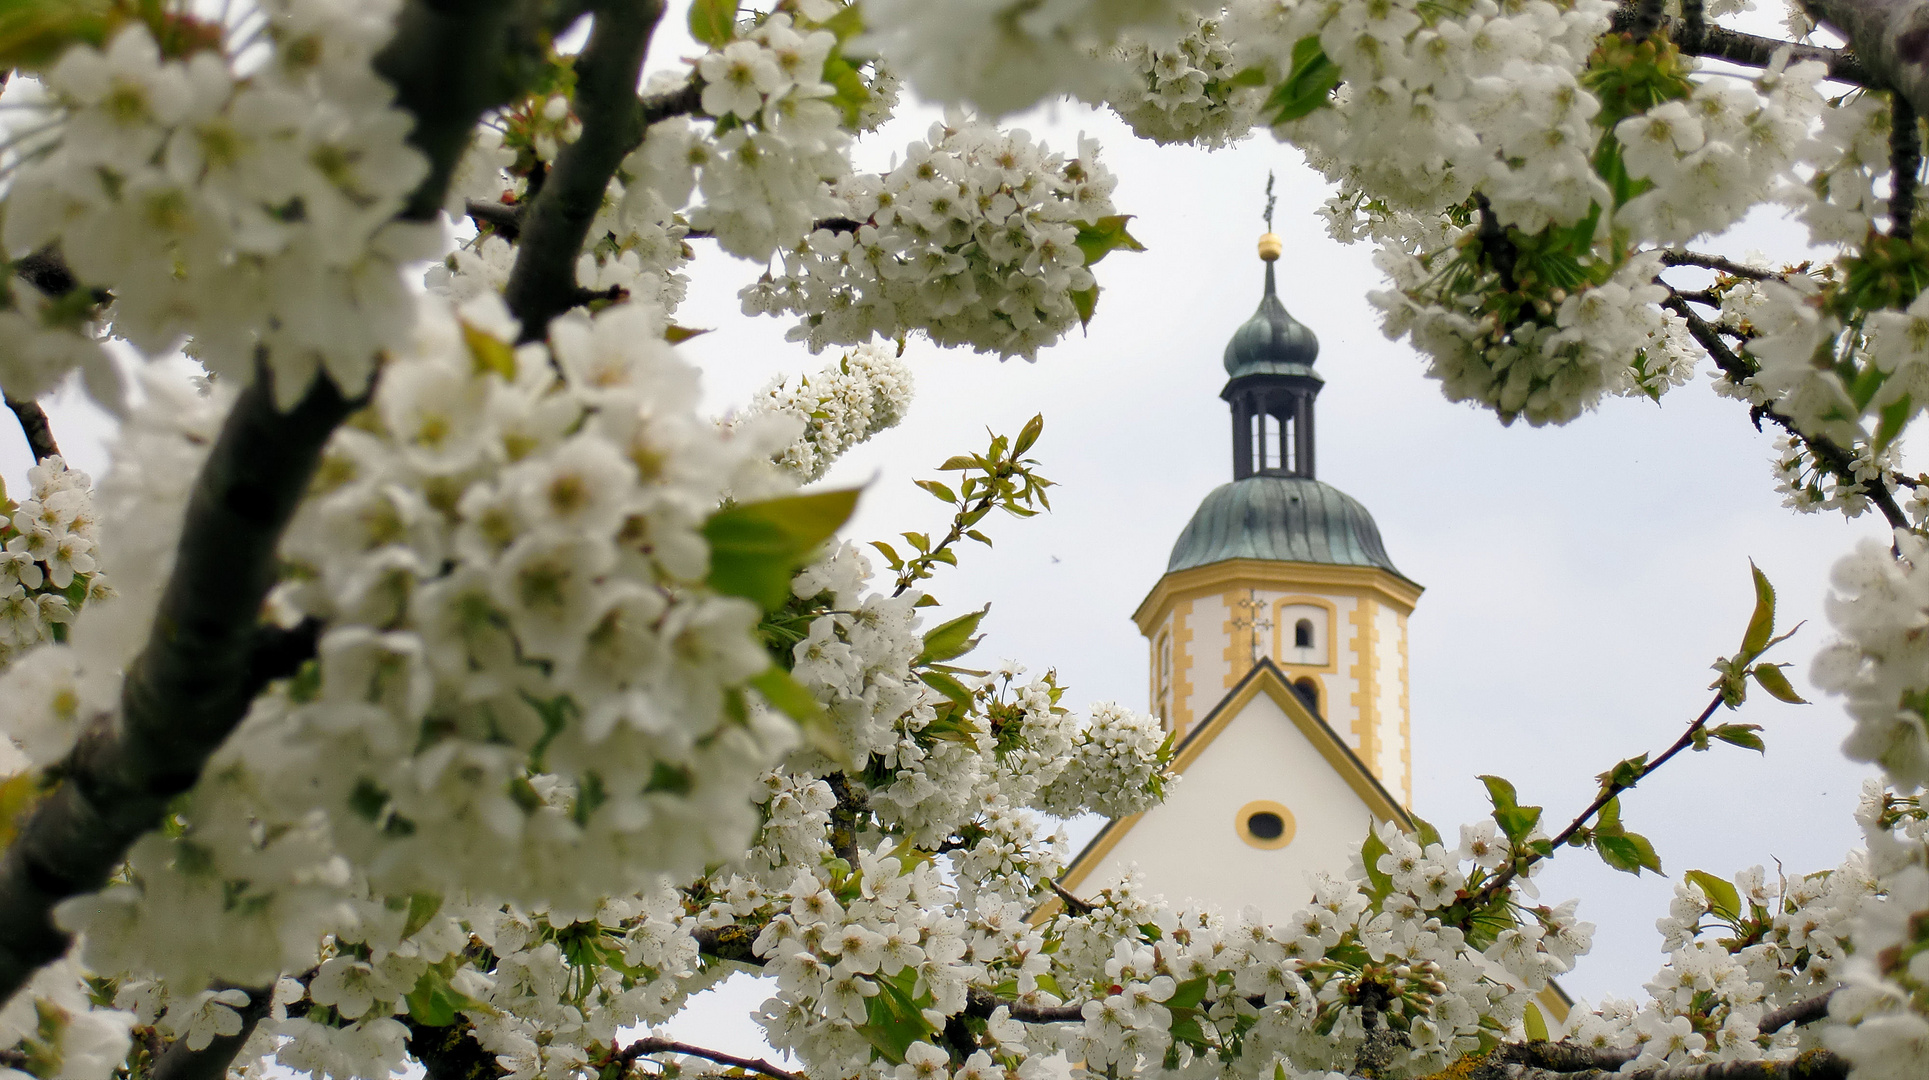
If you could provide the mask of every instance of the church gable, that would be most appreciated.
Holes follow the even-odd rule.
[[[1317,870],[1342,875],[1372,823],[1393,818],[1407,824],[1407,815],[1331,728],[1306,709],[1272,661],[1261,661],[1177,747],[1174,769],[1183,776],[1162,805],[1108,825],[1073,863],[1063,881],[1075,893],[1088,895],[1120,881],[1135,864],[1151,892],[1210,905],[1231,916],[1254,904],[1270,919],[1287,918],[1311,897],[1306,874]]]

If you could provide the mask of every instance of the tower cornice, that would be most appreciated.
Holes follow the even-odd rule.
[[[1165,574],[1135,610],[1133,618],[1143,634],[1149,637],[1176,602],[1241,589],[1263,589],[1270,590],[1333,587],[1369,592],[1403,614],[1410,614],[1425,587],[1386,570],[1374,567],[1252,559],[1234,559]]]

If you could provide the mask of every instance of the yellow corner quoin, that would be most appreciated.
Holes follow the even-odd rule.
[[[1296,836],[1297,828],[1296,819],[1290,810],[1282,804],[1271,800],[1254,800],[1239,808],[1235,815],[1234,826],[1242,841],[1252,847],[1263,850],[1277,850],[1288,846]],[[1252,827],[1254,817],[1268,813],[1278,819],[1280,826],[1279,835],[1267,837],[1257,834]]]

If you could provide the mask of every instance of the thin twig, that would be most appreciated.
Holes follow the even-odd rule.
[[[1696,735],[1706,724],[1723,702],[1722,694],[1717,693],[1677,741],[1657,758],[1647,763],[1624,783],[1609,782],[1604,784],[1596,799],[1564,829],[1548,842],[1549,851],[1556,851],[1583,828],[1612,800],[1628,790],[1693,744]],[[1532,850],[1517,853],[1465,903],[1468,912],[1480,912],[1521,872],[1548,857]]]
[[[626,1071],[638,1058],[648,1055],[670,1053],[699,1058],[761,1074],[776,1080],[804,1080],[800,1074],[781,1069],[760,1058],[747,1058],[668,1039],[651,1037],[640,1040],[619,1052],[617,1056]]]
[[[1089,914],[1097,909],[1097,905],[1081,899],[1071,892],[1058,881],[1054,879],[1048,879],[1048,884],[1052,892],[1063,902],[1067,909],[1078,915]]]
[[[1892,473],[1873,482],[1865,482],[1857,477],[1854,454],[1827,437],[1809,435],[1790,417],[1769,406],[1755,407],[1755,416],[1769,419],[1805,445],[1817,462],[1844,483],[1858,487],[1880,511],[1893,529],[1911,528],[1907,514],[1896,501],[1885,480],[1914,487],[1908,479]],[[1739,385],[1758,371],[1753,363],[1737,354],[1721,339],[1719,329],[1700,317],[1674,289],[1661,282],[1672,294],[1660,305],[1684,319],[1690,333],[1709,355],[1730,382]]]

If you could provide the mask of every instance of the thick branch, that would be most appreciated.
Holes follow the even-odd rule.
[[[407,1046],[410,1053],[423,1067],[426,1080],[491,1080],[506,1074],[497,1063],[495,1054],[482,1047],[473,1036],[474,1026],[465,1020],[439,1027],[426,1025],[406,1016],[402,1020],[408,1028]]]
[[[166,586],[148,643],[128,669],[119,718],[101,718],[84,730],[62,771],[64,780],[36,809],[0,860],[0,1000],[9,1000],[37,969],[67,952],[69,936],[52,924],[51,909],[64,899],[101,888],[135,839],[159,825],[169,800],[195,785],[207,760],[241,721],[257,688],[256,632],[263,602],[278,573],[276,548],[334,430],[358,404],[326,378],[319,378],[287,413],[275,408],[271,374],[264,369],[236,402],[191,494],[173,574]],[[514,84],[508,58],[510,0],[451,6],[436,0],[410,0],[400,15],[395,40],[378,55],[376,68],[398,87],[398,104],[418,118],[413,141],[431,156],[431,176],[412,197],[408,213],[426,218],[440,208],[447,179],[480,113],[507,101]]]
[[[1662,1066],[1631,1071],[1592,1069],[1581,1071],[1562,1071],[1515,1064],[1502,1066],[1495,1074],[1508,1080],[1847,1080],[1850,1068],[1848,1060],[1824,1050],[1816,1050],[1789,1061],[1731,1061],[1694,1065]]]
[[[61,454],[53,435],[48,418],[43,408],[36,401],[19,401],[9,396],[5,400],[8,407],[16,416],[36,462]]]
[[[764,960],[755,954],[752,947],[759,933],[752,928],[733,924],[711,929],[703,927],[692,932],[692,937],[696,940],[701,954],[715,959],[755,966],[763,966]]]
[[[147,1076],[149,1080],[225,1080],[230,1066],[272,1005],[273,991],[272,987],[245,990],[250,1002],[236,1010],[241,1020],[241,1030],[233,1035],[217,1036],[202,1050],[191,1050],[185,1037],[179,1038],[160,1056]]]
[[[1687,18],[1679,21],[1663,14],[1657,23],[1685,54],[1726,60],[1733,63],[1761,68],[1769,67],[1779,49],[1789,49],[1791,64],[1811,61],[1823,63],[1831,80],[1864,87],[1881,88],[1886,85],[1855,53],[1845,50],[1792,42],[1736,31],[1704,20],[1698,29]],[[1635,4],[1623,4],[1612,17],[1613,31],[1634,33],[1642,12]]]
[[[1802,7],[1820,22],[1841,34],[1874,78],[1868,85],[1892,90],[1908,101],[1918,114],[1929,113],[1929,7],[1918,0],[1805,0]]]
[[[1891,159],[1890,236],[1907,240],[1913,236],[1913,221],[1916,205],[1918,179],[1922,164],[1922,145],[1916,112],[1901,95],[1893,95],[1892,100]]]
[[[1762,1034],[1770,1034],[1792,1025],[1800,1026],[1825,1018],[1828,1014],[1829,1003],[1837,991],[1833,988],[1821,995],[1774,1010],[1764,1015],[1756,1025]]]
[[[329,379],[323,378],[286,414],[275,409],[272,375],[264,369],[237,402],[191,496],[174,571],[161,603],[152,637],[129,671],[123,689],[121,718],[103,717],[84,731],[64,771],[68,777],[37,809],[0,862],[0,994],[8,998],[39,967],[65,954],[69,937],[51,923],[51,908],[65,898],[100,888],[137,837],[159,825],[168,801],[195,784],[206,761],[242,718],[252,697],[253,644],[260,608],[279,571],[274,550],[318,463],[322,447],[353,407]]]
[[[825,778],[837,802],[830,813],[829,842],[834,852],[852,868],[859,866],[859,851],[858,838],[862,824],[869,816],[868,796],[863,788],[854,786],[842,771]]]
[[[1505,1044],[1497,1048],[1489,1060],[1496,1065],[1512,1064],[1559,1073],[1567,1073],[1600,1069],[1613,1070],[1639,1056],[1639,1048],[1594,1048],[1571,1043],[1537,1040],[1518,1044]]]
[[[1095,910],[1097,905],[1081,899],[1071,892],[1057,880],[1052,879],[1047,881],[1051,890],[1060,900],[1070,912],[1076,915],[1088,914]]]
[[[1733,276],[1755,281],[1782,279],[1782,274],[1763,270],[1716,255],[1679,250],[1670,250],[1662,252],[1662,263],[1667,266],[1690,266],[1710,269]]]
[[[576,109],[582,125],[579,137],[561,150],[539,193],[530,202],[523,222],[518,253],[504,297],[522,324],[521,340],[541,340],[551,319],[572,307],[576,289],[575,266],[594,218],[600,209],[609,183],[624,158],[641,142],[648,127],[637,93],[643,59],[663,10],[662,0],[605,0],[595,5],[593,29],[575,65],[577,80]]]
[[[663,1038],[644,1038],[622,1050],[618,1056],[626,1069],[640,1057],[648,1055],[670,1053],[700,1058],[769,1077],[773,1080],[804,1080],[800,1075],[778,1068],[762,1058],[747,1058]]]

